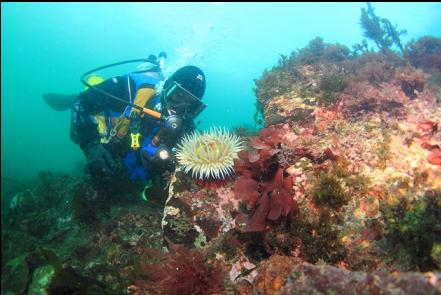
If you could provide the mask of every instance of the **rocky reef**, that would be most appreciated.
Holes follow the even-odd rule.
[[[123,294],[134,278],[132,274],[143,248],[161,248],[162,240],[160,221],[162,209],[154,206],[154,199],[148,206],[138,196],[122,195],[113,196],[114,199],[105,198],[95,189],[87,176],[82,177],[41,172],[39,176],[39,183],[35,186],[11,196],[2,190],[2,205],[1,234],[2,272],[1,289],[4,294]]]
[[[222,263],[226,275],[222,292],[226,294],[329,294],[350,294],[368,290],[373,293],[434,294],[441,292],[440,254],[441,232],[441,160],[440,155],[441,133],[440,83],[437,77],[437,67],[425,68],[409,61],[410,49],[402,56],[391,51],[371,52],[356,55],[342,45],[325,43],[321,38],[315,38],[306,48],[296,51],[289,57],[281,57],[279,64],[256,80],[256,96],[261,107],[265,126],[257,135],[244,136],[247,147],[235,162],[235,176],[222,182],[197,182],[178,168],[172,177],[162,223],[163,232],[167,245],[179,245],[202,251],[208,260]],[[414,44],[429,42],[425,39]]]

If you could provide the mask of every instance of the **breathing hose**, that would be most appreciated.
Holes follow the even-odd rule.
[[[95,86],[90,84],[86,81],[86,77],[91,74],[97,71],[116,66],[124,64],[132,63],[137,62],[152,62],[148,59],[133,59],[135,60],[130,60],[114,63],[96,68],[89,71],[85,73],[81,76],[81,81],[84,85],[97,91],[116,100],[124,103],[134,108],[139,110],[144,113],[158,119],[164,119],[162,114],[147,108],[141,107],[126,100],[111,94]]]

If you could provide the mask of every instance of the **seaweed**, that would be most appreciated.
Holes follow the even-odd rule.
[[[333,44],[326,44],[326,45],[323,56],[323,60],[335,63],[337,63],[351,58],[350,51],[350,50],[347,46],[337,43]]]
[[[322,93],[319,97],[318,101],[322,104],[326,106],[330,105],[335,103],[337,99],[336,93],[340,92],[344,90],[348,84],[347,79],[343,75],[339,74],[331,73],[333,74],[326,75],[321,79],[319,83],[319,87]]]
[[[129,287],[130,294],[196,294],[220,294],[222,290],[225,275],[219,262],[206,259],[204,253],[199,250],[193,249],[188,249],[183,246],[171,244],[170,252],[165,254],[154,250],[149,250],[145,251],[138,268],[139,270],[133,274],[134,278],[134,284]]]
[[[267,106],[267,102],[274,97],[279,96],[294,90],[301,93],[300,97],[305,96],[313,90],[310,89],[311,83],[299,89],[293,89],[293,85],[304,80],[304,76],[302,66],[307,65],[316,65],[322,63],[330,64],[342,62],[351,58],[351,52],[349,48],[344,45],[337,43],[333,44],[327,43],[320,37],[316,37],[310,41],[306,47],[291,52],[290,56],[285,55],[281,55],[277,64],[271,70],[265,69],[260,78],[254,80],[255,84],[254,91],[257,98],[256,107],[256,112],[253,119],[257,122],[259,115],[263,115],[263,109]]]
[[[411,99],[417,98],[418,93],[423,92],[426,81],[424,74],[421,70],[417,70],[411,66],[407,66],[407,67],[400,69],[396,71],[396,78],[400,84],[402,91]]]
[[[385,18],[381,18],[375,14],[374,9],[370,2],[367,2],[367,9],[363,8],[361,10],[360,24],[363,31],[363,36],[367,38],[372,40],[381,51],[391,50],[392,45],[396,45],[400,50],[402,54],[404,50],[401,40],[399,36],[407,34],[407,30],[399,30],[396,25],[394,26],[389,20]]]
[[[441,38],[434,37],[430,36],[424,36],[418,39],[410,41],[406,46],[404,57],[411,62],[414,67],[421,68],[429,72],[433,72],[441,74]]]
[[[247,209],[251,211],[250,216],[247,221],[247,225],[245,231],[250,232],[264,231],[266,228],[267,221],[278,221],[282,218],[286,218],[297,206],[292,198],[290,193],[292,185],[292,178],[283,176],[283,171],[280,167],[271,180],[264,182],[257,182],[252,179],[251,175],[243,176],[236,181],[236,188],[235,193],[237,198],[244,200],[247,204]]]
[[[366,39],[363,39],[361,43],[356,43],[352,46],[352,50],[353,49],[351,54],[355,57],[362,55],[370,51],[369,50],[368,45]]]
[[[242,138],[248,138],[254,136],[255,136],[258,134],[258,130],[256,127],[248,125],[240,125],[232,128],[234,133]]]
[[[317,176],[314,182],[313,187],[311,190],[311,194],[313,197],[313,202],[318,206],[323,207],[328,207],[334,210],[338,210],[349,202],[349,195],[342,186],[339,180],[335,175],[322,172],[317,175]]]
[[[381,207],[386,225],[386,230],[385,234],[386,244],[391,253],[399,253],[403,252],[408,255],[414,267],[421,271],[439,270],[440,266],[435,261],[436,257],[432,256],[432,252],[436,254],[436,249],[441,241],[441,219],[438,217],[441,216],[441,191],[427,192],[423,197],[412,200],[408,198],[401,199],[400,203],[395,206],[389,206],[385,204]],[[397,257],[401,259],[404,257]]]
[[[320,62],[340,62],[349,58],[350,56],[350,49],[344,45],[337,43],[333,44],[325,43],[322,37],[316,37],[310,41],[306,47],[299,50],[291,56],[291,59],[295,59],[296,63],[301,65],[310,64],[310,65],[319,63]]]
[[[320,59],[321,56],[323,56],[325,48],[325,44],[323,38],[319,37],[315,37],[317,38],[312,39],[306,47],[299,50],[297,54],[297,58],[300,62],[302,64],[313,64],[317,63]]]
[[[242,153],[239,155],[240,159],[236,161],[236,169],[241,176],[236,179],[235,186],[235,197],[240,200],[245,201],[246,205],[245,213],[246,217],[246,232],[256,232],[266,230],[267,221],[278,223],[285,218],[297,207],[291,195],[291,190],[293,185],[291,176],[286,176],[277,156],[282,151],[279,147],[280,139],[279,129],[272,127],[261,129],[259,137],[254,137],[251,141],[251,145],[255,149],[247,153]],[[244,218],[243,214],[239,214],[238,218]]]
[[[316,263],[321,260],[333,264],[343,260],[347,254],[347,250],[341,242],[339,238],[340,236],[340,232],[333,219],[329,210],[322,210],[319,218],[317,222],[311,222],[307,221],[307,217],[301,215],[297,216],[292,228],[292,233],[301,239],[301,255],[303,259],[312,263]]]
[[[264,113],[264,109],[262,103],[258,100],[256,100],[255,104],[255,108],[256,110],[253,116],[254,124],[255,122],[254,128],[256,128],[263,125],[263,120],[262,120]]]
[[[378,158],[377,165],[379,169],[384,170],[387,166],[387,161],[389,160],[390,156],[390,147],[391,139],[390,130],[387,128],[383,128],[382,131],[382,135],[383,139],[380,143],[376,151],[377,156]]]

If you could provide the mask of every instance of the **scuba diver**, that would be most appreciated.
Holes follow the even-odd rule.
[[[121,183],[128,183],[136,184],[137,190],[142,189],[142,196],[145,200],[145,191],[155,180],[164,182],[163,172],[174,167],[173,151],[178,141],[184,133],[192,131],[195,127],[194,120],[206,106],[201,100],[204,94],[206,85],[205,76],[201,69],[191,65],[182,67],[164,81],[161,64],[166,55],[162,52],[157,59],[153,54],[145,62],[149,66],[128,74],[104,80],[92,75],[86,81],[86,76],[101,69],[138,60],[117,63],[92,70],[83,75],[82,82],[89,88],[75,97],[69,96],[61,97],[71,101],[71,139],[80,146],[87,160],[86,170],[91,176],[95,185],[111,194],[116,187],[121,188]],[[47,103],[57,110],[65,109],[55,103],[61,100],[59,94],[43,94]]]

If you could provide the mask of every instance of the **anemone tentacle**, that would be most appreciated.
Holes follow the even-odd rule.
[[[238,152],[244,149],[243,143],[239,137],[223,128],[210,128],[210,130],[202,133],[198,131],[185,135],[180,143],[178,144],[176,157],[186,173],[191,172],[192,177],[203,179],[223,179],[230,175],[234,172],[234,160],[237,156]]]

